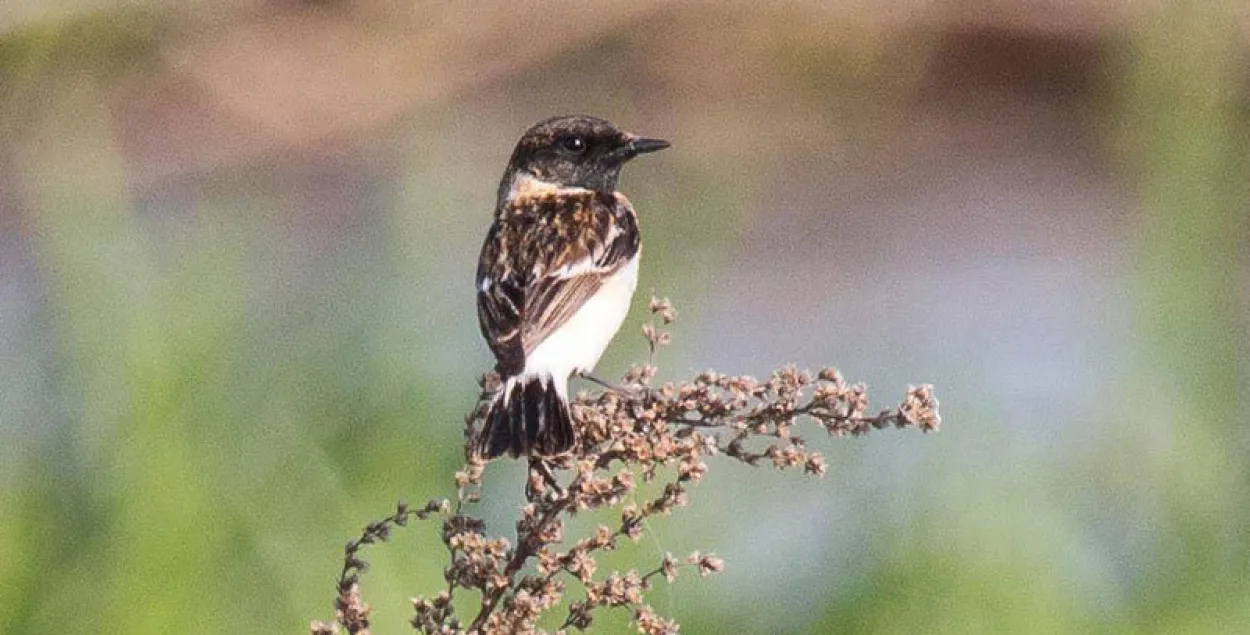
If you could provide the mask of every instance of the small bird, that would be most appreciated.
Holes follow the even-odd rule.
[[[637,215],[628,199],[616,189],[622,166],[637,155],[665,149],[671,144],[621,131],[610,122],[587,116],[564,116],[541,121],[525,131],[514,150],[499,187],[494,219],[481,251],[477,273],[477,305],[480,328],[495,357],[502,387],[493,399],[474,447],[477,455],[488,460],[507,453],[513,456],[550,457],[569,451],[577,440],[568,403],[567,383],[572,375],[590,372],[623,322],[635,289],[641,243]]]

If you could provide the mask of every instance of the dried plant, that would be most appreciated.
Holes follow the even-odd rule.
[[[651,321],[643,328],[649,347],[648,364],[631,368],[620,387],[578,395],[571,406],[581,434],[573,453],[551,460],[531,459],[525,503],[516,522],[516,541],[487,535],[484,521],[465,512],[480,499],[485,464],[472,454],[473,440],[499,382],[495,375],[484,376],[478,404],[466,418],[466,464],[455,475],[456,501],[434,500],[416,510],[401,502],[392,515],[369,524],[358,538],[348,543],[338,585],[335,623],[313,622],[313,635],[336,633],[340,625],[353,635],[368,634],[370,608],[361,598],[359,582],[367,564],[359,557],[365,546],[387,540],[393,528],[436,515],[442,522],[441,537],[449,555],[445,588],[435,595],[414,597],[411,625],[418,633],[445,635],[538,634],[540,618],[560,607],[570,584],[581,588],[580,596],[568,603],[557,633],[590,628],[600,608],[619,607],[630,610],[639,633],[650,635],[677,633],[679,624],[654,614],[643,596],[657,578],[672,582],[683,567],[704,576],[721,571],[725,563],[714,555],[695,553],[681,559],[666,555],[649,569],[599,574],[596,554],[613,549],[621,538],[638,541],[649,517],[668,514],[686,505],[689,488],[698,484],[709,468],[704,459],[718,454],[752,466],[770,462],[777,469],[798,469],[820,477],[826,473],[825,459],[793,431],[807,421],[834,435],[857,435],[885,427],[938,429],[940,418],[931,385],[909,387],[900,405],[871,415],[865,386],[847,383],[836,369],[826,368],[814,374],[786,366],[765,380],[707,372],[692,380],[654,386],[656,351],[671,339],[657,327],[672,323],[675,311],[667,300],[650,300]],[[585,537],[565,536],[566,521],[579,511],[619,507],[619,524],[601,525]],[[475,613],[467,623],[457,615],[453,600],[466,592],[479,599]],[[641,482],[664,483],[656,497],[639,504],[629,503]]]

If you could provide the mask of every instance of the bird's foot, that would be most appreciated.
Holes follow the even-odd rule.
[[[550,497],[554,499],[562,498],[565,494],[565,490],[559,484],[547,460],[541,457],[531,456],[529,460],[529,473],[526,483],[525,492],[526,500],[530,502],[540,502],[543,498]]]

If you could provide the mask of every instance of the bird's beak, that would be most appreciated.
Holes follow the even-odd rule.
[[[671,145],[668,141],[659,139],[645,138],[635,136],[630,139],[628,148],[629,147],[633,155],[659,151],[667,148]]]
[[[627,161],[640,154],[658,151],[669,147],[670,143],[664,140],[647,138],[640,137],[636,135],[626,133],[624,136],[624,144],[614,153],[621,162]]]

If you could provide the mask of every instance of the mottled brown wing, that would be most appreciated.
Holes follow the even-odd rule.
[[[638,250],[638,234],[632,211],[626,202],[621,199],[593,196],[555,214],[553,224],[562,238],[558,247],[544,252],[548,257],[526,292],[521,333],[523,349],[527,355],[565,323],[600,289],[604,282],[628,263]]]
[[[514,269],[509,261],[506,249],[510,240],[504,235],[506,227],[497,222],[492,225],[482,249],[477,274],[477,307],[480,331],[497,359],[497,371],[505,375],[512,375],[520,372],[524,365],[525,354],[520,337],[522,312],[525,302],[525,286],[527,282],[521,272]]]
[[[625,263],[599,263],[594,255],[588,254],[572,266],[582,268],[582,272],[569,275],[558,274],[561,265],[555,265],[553,273],[536,280],[527,296],[521,336],[523,349],[527,355],[552,333],[571,318],[581,306],[599,290],[604,280]]]
[[[478,309],[480,326],[498,360],[500,373],[515,374],[523,368],[525,356],[576,313],[581,306],[597,292],[605,279],[623,267],[638,250],[637,226],[627,202],[593,196],[587,197],[546,197],[500,213],[484,245],[478,272]]]

